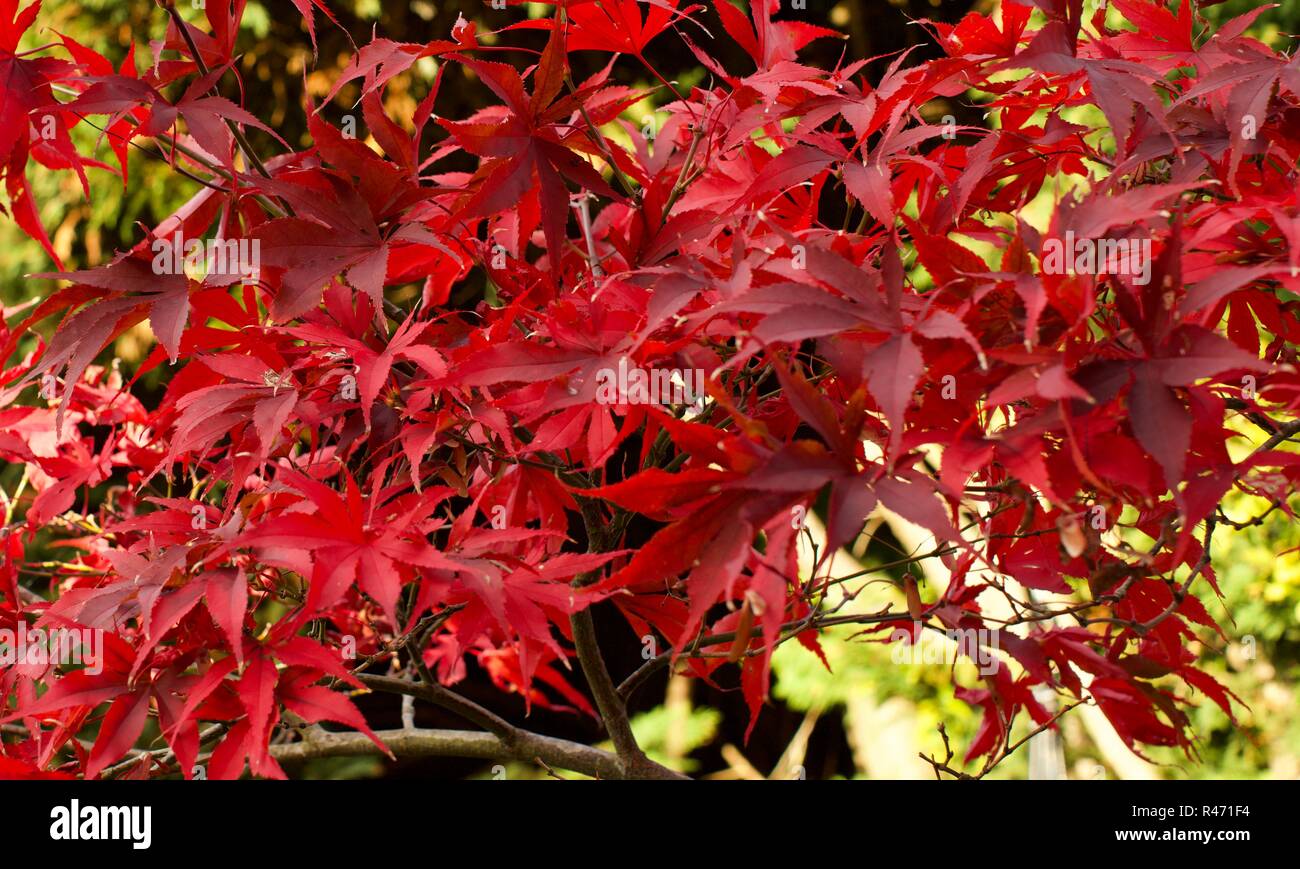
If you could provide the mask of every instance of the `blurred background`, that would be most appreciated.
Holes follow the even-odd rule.
[[[944,722],[959,760],[979,723],[979,711],[952,697],[952,682],[975,685],[979,678],[970,663],[895,663],[890,647],[842,628],[822,640],[831,671],[798,644],[786,644],[774,657],[773,697],[745,742],[748,715],[733,667],[722,668],[715,686],[662,673],[642,686],[632,699],[638,736],[658,760],[693,774],[737,778],[933,778],[920,754],[944,756],[937,724]],[[1300,527],[1276,511],[1263,524],[1233,533],[1221,528],[1214,545],[1225,601],[1203,592],[1203,601],[1230,640],[1203,631],[1198,649],[1204,667],[1249,705],[1238,707],[1235,723],[1201,694],[1192,699],[1199,763],[1170,750],[1152,750],[1145,760],[1128,751],[1096,710],[1078,709],[1066,716],[1050,763],[1034,774],[1063,774],[1073,778],[1300,778]],[[115,174],[91,171],[92,199],[85,200],[73,174],[28,169],[42,220],[68,269],[99,266],[143,237],[139,224],[154,225],[190,197],[196,186],[133,150],[127,191]],[[289,0],[249,0],[239,44],[247,107],[294,145],[306,145],[302,86],[319,103],[354,49],[344,32],[317,15],[318,56],[314,57],[301,16]],[[847,39],[816,41],[801,54],[805,62],[825,68],[858,58],[888,56],[915,44],[917,59],[934,53],[920,19],[954,22],[971,11],[994,12],[997,0],[809,0],[797,11],[786,1],[779,16],[838,29]],[[484,0],[328,0],[343,26],[361,43],[372,33],[407,43],[448,37],[459,15],[477,23],[480,43],[492,43],[491,31],[526,18],[547,15],[551,7],[534,3],[497,10]],[[166,17],[153,3],[110,0],[48,1],[23,50],[54,40],[56,30],[92,47],[119,65],[134,40],[140,67],[153,61],[147,42],[163,37]],[[534,777],[538,772],[521,767],[489,769],[477,762],[442,759],[403,763],[360,759],[319,761],[292,773],[307,777]],[[9,308],[51,288],[22,276],[51,268],[44,252],[6,217],[0,217],[0,300]],[[905,522],[885,519],[862,550],[836,557],[837,574],[887,564],[912,547]],[[426,59],[387,87],[389,116],[408,120],[433,80],[435,61]],[[670,35],[651,42],[646,58],[661,72],[685,86],[706,82],[706,74]],[[1300,27],[1300,0],[1282,0],[1255,22],[1254,35],[1280,49]],[[639,666],[641,645],[629,628],[609,613],[597,613],[605,644],[627,651],[610,662],[617,679]],[[594,723],[571,714],[534,709],[530,725],[541,732],[587,741],[599,739]],[[724,36],[713,7],[696,14],[715,39],[691,32],[730,68],[748,72],[753,63]],[[523,700],[500,695],[473,662],[462,691],[507,715],[521,716]],[[875,572],[854,604],[867,610],[902,601],[899,572]],[[461,119],[483,105],[481,88],[449,86],[439,95],[438,114]],[[143,325],[104,353],[130,367],[146,355],[153,338]],[[371,696],[360,701],[375,727],[400,727],[400,700]],[[992,773],[997,778],[1028,778],[1030,752],[1021,750]],[[1215,23],[1257,7],[1257,0],[1232,0],[1204,11]],[[627,112],[627,121],[641,127],[663,100],[661,89]],[[358,97],[355,85],[345,88],[326,112],[336,124]],[[621,83],[653,89],[649,76],[624,63]],[[596,70],[606,55],[575,56],[576,79]],[[1238,520],[1264,511],[1240,496],[1226,510]],[[99,133],[83,124],[74,131],[84,154],[94,151]],[[420,708],[420,726],[458,726],[436,710]],[[509,35],[512,44],[542,44],[542,35],[525,31]],[[943,107],[974,124],[983,116],[969,106]],[[927,600],[938,594],[945,577],[927,574]],[[0,468],[0,484],[12,489],[14,468]],[[178,0],[187,18],[199,21],[203,13]],[[253,130],[254,141],[271,154],[271,142]],[[162,370],[140,388],[156,391]],[[886,57],[867,69],[870,77],[890,61]],[[115,162],[101,142],[97,157]]]

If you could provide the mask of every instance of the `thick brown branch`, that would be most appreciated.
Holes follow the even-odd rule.
[[[376,735],[398,758],[455,757],[505,761],[537,762],[549,767],[569,770],[598,778],[613,779],[628,778],[619,759],[612,754],[589,746],[522,731],[520,738],[509,744],[493,733],[451,730],[411,729],[378,731]],[[350,756],[381,755],[379,748],[364,734],[353,732],[338,733],[315,731],[309,740],[269,747],[271,755],[281,762],[303,761],[316,758]]]
[[[640,778],[686,778],[649,760],[638,750],[639,758],[627,763],[614,754],[579,744],[544,736],[515,726],[489,710],[439,685],[385,676],[362,674],[357,677],[368,687],[385,692],[411,696],[433,703],[485,728],[485,733],[445,730],[411,730],[389,731],[400,736],[396,744],[384,735],[379,736],[397,756],[457,756],[490,759],[537,761],[551,767],[559,767],[601,778],[619,779]],[[379,752],[377,748],[361,734],[335,734],[316,730],[310,740],[283,747],[307,746],[301,750],[308,752],[323,739],[327,742],[337,736],[361,736],[360,740],[346,741],[347,748],[331,746],[328,754],[305,754],[309,757]],[[402,750],[409,743],[399,735],[419,733],[424,738],[416,743],[413,752]]]

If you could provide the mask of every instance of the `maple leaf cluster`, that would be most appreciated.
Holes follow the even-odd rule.
[[[1079,0],[1002,1],[998,14],[926,26],[943,55],[921,63],[902,53],[873,81],[864,58],[822,70],[799,62],[800,49],[837,32],[776,16],[775,0],[716,4],[725,35],[750,57],[744,69],[726,69],[708,52],[698,10],[673,0],[571,0],[485,40],[463,19],[446,39],[415,45],[377,37],[357,50],[324,101],[351,94],[364,122],[357,136],[305,103],[310,146],[297,150],[228,95],[244,92],[235,50],[243,2],[209,2],[198,24],[175,11],[147,70],[131,50],[119,68],[70,38],[21,52],[40,6],[0,1],[0,160],[13,220],[48,251],[62,285],[29,310],[4,312],[0,459],[24,467],[20,491],[8,492],[0,570],[0,629],[97,631],[93,665],[23,661],[0,668],[1,769],[7,775],[160,776],[285,776],[279,760],[343,728],[390,751],[350,698],[364,688],[409,694],[441,705],[491,732],[508,758],[534,737],[455,693],[471,664],[527,703],[599,717],[613,740],[613,759],[582,745],[552,764],[604,775],[660,775],[627,729],[626,697],[659,667],[742,686],[754,724],[769,689],[772,650],[792,638],[817,655],[822,630],[850,623],[885,641],[915,642],[925,630],[976,630],[1002,651],[983,679],[954,689],[985,716],[968,754],[990,767],[1012,750],[1012,723],[1052,724],[1040,690],[1097,704],[1126,744],[1194,747],[1186,707],[1202,695],[1232,715],[1235,698],[1196,665],[1194,630],[1222,633],[1192,589],[1217,586],[1210,546],[1230,490],[1262,496],[1285,512],[1300,460],[1281,446],[1299,432],[1300,66],[1245,34],[1257,10],[1210,33],[1190,1],[1117,0],[1086,21]],[[192,199],[106,265],[67,273],[54,254],[26,180],[31,160],[55,171],[127,173],[128,149],[146,148],[196,185]],[[846,592],[870,578],[836,575],[834,556],[883,510],[922,530],[931,543],[905,561],[935,561],[950,578],[941,590],[904,581],[907,606],[864,614]],[[159,267],[158,251],[177,237],[256,250],[256,269]],[[636,673],[609,673],[591,624],[593,606],[620,612],[627,646],[653,650]],[[673,39],[708,71],[707,83],[682,92],[644,59],[647,44]],[[389,116],[385,88],[431,57],[438,71],[411,118]],[[135,372],[95,363],[117,337],[147,321],[158,344]],[[464,119],[438,116],[438,93],[451,82],[478,91],[483,107]],[[92,122],[117,166],[77,151],[70,130]],[[681,401],[645,400],[659,372],[700,387]],[[976,100],[989,122],[973,127],[939,115],[955,100]],[[660,101],[658,130],[629,123],[626,112],[647,97]],[[142,403],[139,378],[167,368],[162,398]],[[811,514],[826,530],[815,558],[799,556]],[[594,54],[606,65],[577,81],[570,56]],[[53,539],[61,560],[41,568],[32,551]],[[295,0],[314,36],[320,0]],[[1107,269],[1081,249],[1124,252]],[[136,748],[151,722],[166,746]]]

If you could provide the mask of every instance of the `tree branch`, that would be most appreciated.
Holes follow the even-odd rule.
[[[620,759],[611,753],[585,745],[523,731],[515,742],[508,743],[492,733],[469,731],[430,729],[377,731],[376,735],[395,756],[405,758],[434,757],[458,757],[491,760],[533,762],[605,779],[628,779]],[[317,758],[382,754],[379,749],[366,735],[356,732],[341,733],[316,731],[309,740],[269,747],[270,754],[278,761],[303,761]]]
[[[1300,420],[1296,420],[1280,426],[1271,437],[1264,442],[1260,447],[1253,451],[1252,456],[1256,455],[1269,450],[1283,442],[1300,433]]]
[[[780,628],[781,633],[775,642],[780,645],[808,630],[816,631],[835,626],[854,624],[868,624],[907,619],[908,613],[888,612],[841,615],[802,619],[785,623]],[[645,662],[619,685],[617,691],[621,697],[627,698],[651,676],[670,662],[676,652],[670,648]],[[738,633],[734,631],[727,631],[698,638],[681,653],[683,657],[698,657],[701,649],[734,642]],[[762,627],[756,625],[751,629],[750,638],[762,637]]]
[[[439,730],[410,730],[388,731],[399,736],[394,744],[383,732],[378,735],[397,756],[453,756],[538,762],[601,778],[615,779],[648,778],[687,778],[646,758],[639,748],[631,762],[603,750],[542,735],[517,727],[489,710],[437,684],[376,675],[361,674],[357,676],[366,686],[376,690],[415,697],[437,705],[483,727],[487,732]],[[304,758],[380,752],[362,733],[343,734],[314,731],[310,741],[283,746],[290,749],[303,745]],[[312,754],[313,746],[324,740],[328,745],[326,754]],[[400,736],[418,733],[422,738],[411,744]],[[361,737],[340,743],[333,737]]]
[[[639,746],[633,733],[623,697],[619,693],[609,673],[599,646],[590,606],[570,615],[570,622],[576,652],[583,673],[589,685],[600,716],[613,743],[617,754],[631,778],[684,778],[681,775],[649,759]],[[595,501],[585,501],[582,506],[582,515],[588,538],[589,552],[602,552],[608,548],[607,529],[599,518],[599,508]],[[581,575],[572,582],[576,588],[587,585],[599,579],[599,571]]]
[[[370,689],[409,696],[424,700],[454,713],[494,734],[507,742],[515,741],[522,735],[526,733],[485,708],[436,683],[415,682],[398,678],[379,675],[360,674],[357,678]]]
[[[185,43],[198,69],[201,76],[208,76],[209,70],[184,20],[173,3],[167,3],[165,9]],[[271,177],[265,165],[235,121],[229,118],[222,118],[235,139],[238,146],[259,174],[268,179]]]

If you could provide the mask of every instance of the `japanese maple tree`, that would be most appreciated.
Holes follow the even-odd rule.
[[[865,57],[820,70],[800,62],[800,50],[837,32],[780,13],[775,0],[717,1],[718,33],[680,0],[565,0],[537,21],[506,11],[490,40],[467,21],[427,45],[375,37],[359,46],[320,106],[302,97],[310,144],[290,143],[246,108],[237,45],[244,0],[211,0],[191,21],[166,0],[167,35],[114,65],[91,49],[41,28],[39,5],[0,0],[0,157],[11,218],[51,256],[40,302],[4,314],[0,459],[23,466],[22,483],[4,494],[0,630],[96,630],[94,661],[12,660],[0,672],[0,776],[284,775],[282,761],[360,753],[515,760],[612,779],[678,776],[647,757],[629,725],[627,698],[661,668],[742,687],[753,725],[768,696],[772,650],[792,639],[817,656],[823,630],[855,624],[876,641],[917,643],[926,632],[974,631],[999,653],[981,678],[954,677],[953,691],[984,714],[965,761],[932,758],[939,775],[984,775],[1023,742],[1012,735],[1057,725],[1041,691],[1097,705],[1128,745],[1195,747],[1186,707],[1208,699],[1232,715],[1239,700],[1197,666],[1193,643],[1222,630],[1192,590],[1216,587],[1215,530],[1259,520],[1222,511],[1231,490],[1262,496],[1282,512],[1300,477],[1297,348],[1300,276],[1300,64],[1245,34],[1255,12],[1211,32],[1190,0],[1118,0],[1087,18],[1081,0],[1002,1],[996,14],[925,26],[941,52],[925,62],[903,52],[872,77]],[[132,148],[166,161],[194,197],[103,266],[64,271],[27,185],[31,162],[62,173],[126,173]],[[835,564],[882,510],[922,530],[929,541],[880,572],[901,582],[896,607],[864,613],[853,591],[870,581]],[[457,692],[472,662],[503,692],[601,721],[612,751],[542,734]],[[360,690],[401,694],[455,713],[467,729],[375,729],[353,702]],[[687,90],[650,65],[645,47],[672,39],[708,73]],[[105,363],[105,348],[146,320],[157,344],[135,371]],[[440,89],[473,88],[482,108],[465,118],[438,115]],[[409,118],[390,113],[385,90],[400,75],[425,95]],[[323,0],[294,0],[313,38],[333,17]],[[639,670],[611,671],[612,642],[647,651]],[[660,104],[657,131],[629,120],[629,108],[650,97]],[[627,629],[597,637],[592,609],[618,611]],[[142,402],[139,377],[165,368],[162,399]],[[725,69],[708,47],[730,40],[750,59]],[[987,124],[959,124],[942,106],[977,104]],[[927,561],[949,576],[945,588],[915,581]],[[824,530],[811,557],[799,555],[813,515]],[[93,153],[73,143],[79,125],[98,129]]]

